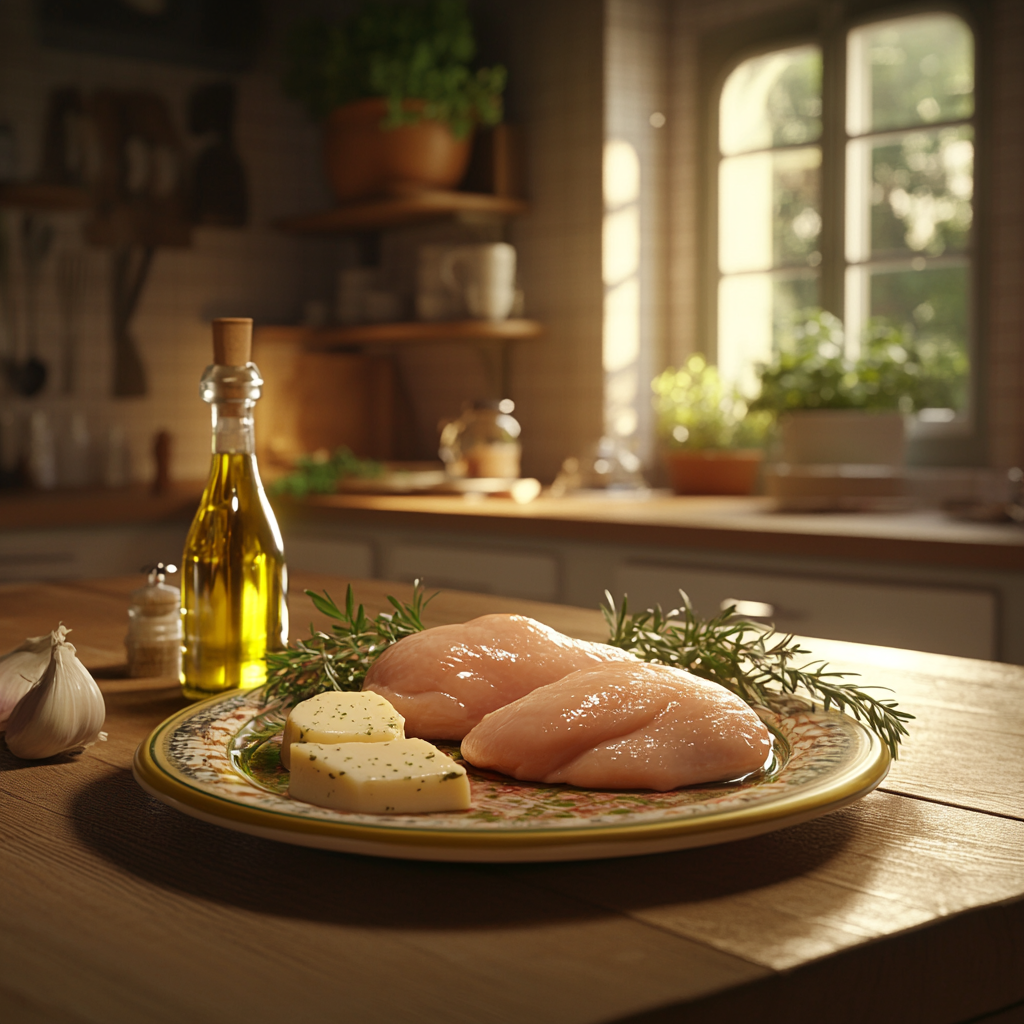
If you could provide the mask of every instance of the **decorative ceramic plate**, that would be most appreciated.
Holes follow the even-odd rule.
[[[847,715],[813,709],[806,701],[787,697],[758,712],[774,736],[773,753],[761,770],[737,781],[666,791],[594,790],[519,781],[468,766],[473,802],[469,811],[398,815],[343,813],[297,801],[287,796],[288,774],[278,758],[284,713],[279,707],[263,707],[260,691],[233,692],[187,708],[162,723],[138,748],[134,762],[134,777],[149,794],[186,814],[239,831],[291,843],[356,853],[422,860],[514,862],[593,859],[667,851],[746,838],[818,817],[863,797],[885,779],[891,758],[877,737]],[[457,758],[457,745],[438,745]]]

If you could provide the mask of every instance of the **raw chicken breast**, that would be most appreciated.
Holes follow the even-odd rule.
[[[384,696],[405,719],[406,736],[436,740],[461,740],[486,714],[579,669],[609,662],[637,662],[634,656],[612,646],[572,639],[526,616],[493,613],[464,623],[435,627],[407,637],[383,652],[367,673],[363,687]]]
[[[587,788],[668,790],[682,786],[733,779],[763,767],[772,746],[769,732],[753,710],[738,697],[721,687],[676,668],[638,662],[589,667],[542,687],[490,714],[462,740],[462,757],[479,768],[492,769],[522,780],[569,784]]]

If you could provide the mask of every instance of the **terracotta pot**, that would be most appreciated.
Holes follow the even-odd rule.
[[[422,121],[392,129],[383,129],[379,126],[387,114],[387,102],[381,98],[371,98],[346,105],[333,111],[325,123],[324,150],[328,181],[338,200],[343,203],[382,194],[392,194],[431,188],[451,188],[457,185],[465,173],[470,153],[470,137],[456,139],[447,124],[436,121]],[[406,102],[407,109],[416,109],[422,103],[411,100]]]
[[[761,449],[713,450],[696,450],[678,449],[665,452],[666,463],[673,491],[681,495],[747,495],[754,492],[763,455]]]

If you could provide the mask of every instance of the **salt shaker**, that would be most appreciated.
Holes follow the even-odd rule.
[[[132,593],[129,611],[129,628],[125,642],[127,651],[128,673],[130,677],[180,676],[182,633],[179,590],[164,583],[165,575],[176,571],[175,566],[159,563],[149,574],[147,585]]]

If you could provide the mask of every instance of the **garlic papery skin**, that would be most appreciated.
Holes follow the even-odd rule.
[[[42,759],[87,745],[104,737],[100,732],[105,716],[105,706],[102,694],[91,675],[77,658],[75,647],[64,639],[66,631],[62,625],[51,634],[50,660],[39,682],[24,695],[12,712],[7,724],[6,743],[11,753],[22,759]]]
[[[50,659],[51,635],[47,635],[25,639],[24,643],[0,658],[0,725],[6,720],[14,707],[24,695],[40,678],[45,670]]]

